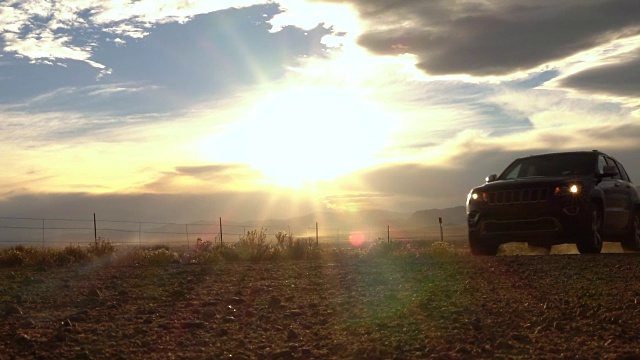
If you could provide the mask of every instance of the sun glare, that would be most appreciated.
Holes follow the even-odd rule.
[[[312,185],[320,181],[325,181],[376,164],[380,160],[375,157],[387,143],[390,121],[383,111],[351,90],[334,87],[301,87],[272,92],[257,103],[244,119],[232,125],[218,140],[226,143],[226,161],[248,164],[263,174],[265,182],[290,187],[302,187]]]

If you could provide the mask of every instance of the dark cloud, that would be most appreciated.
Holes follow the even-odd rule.
[[[636,97],[640,96],[640,51],[636,51],[633,58],[618,63],[603,65],[596,67],[577,73],[562,80],[559,84],[564,87],[574,88],[589,93],[599,93],[630,97]]]
[[[531,69],[551,61],[561,59],[617,38],[640,33],[640,3],[636,0],[615,0],[531,1],[527,0],[475,2],[442,0],[433,1],[397,0],[351,0],[368,25],[358,42],[376,54],[391,55],[406,53],[418,55],[418,67],[430,74],[438,75],[455,74],[467,74],[480,76],[508,74],[517,71]]]

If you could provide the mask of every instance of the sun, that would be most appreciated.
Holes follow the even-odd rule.
[[[265,181],[274,184],[292,187],[299,187],[331,179],[379,163],[378,155],[387,143],[392,121],[379,106],[366,100],[362,95],[353,90],[337,87],[313,87],[307,86],[290,88],[271,92],[258,101],[244,119],[231,125],[225,135],[229,139],[233,139],[233,152],[229,161],[244,163],[261,172]]]

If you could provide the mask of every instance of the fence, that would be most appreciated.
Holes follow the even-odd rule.
[[[98,237],[106,238],[113,243],[121,245],[142,246],[157,244],[178,247],[191,247],[199,238],[217,243],[233,243],[249,231],[272,227],[277,228],[266,234],[275,238],[275,232],[284,230],[291,233],[291,226],[273,225],[266,223],[257,224],[224,222],[221,218],[214,222],[182,223],[96,219],[95,214],[93,218],[83,219],[32,218],[22,217],[0,217],[0,247],[20,245],[48,247],[59,247],[74,244],[88,244]],[[418,240],[435,241],[443,238],[442,224],[417,228],[406,228],[386,226],[369,226],[364,229],[348,229],[329,226],[325,228],[316,222],[315,226],[295,227],[296,237],[314,240],[319,244],[331,244],[337,246],[359,245],[371,241],[413,241]],[[446,240],[454,245],[460,242],[466,242],[466,227],[456,226],[446,226]]]

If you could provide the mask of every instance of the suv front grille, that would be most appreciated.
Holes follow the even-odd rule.
[[[549,188],[526,188],[524,189],[497,191],[492,191],[487,193],[487,200],[490,205],[517,204],[520,203],[526,203],[543,202],[549,200],[550,192]]]

